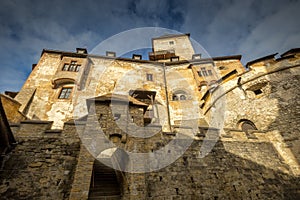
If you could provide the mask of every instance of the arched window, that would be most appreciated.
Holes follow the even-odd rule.
[[[178,99],[177,95],[173,95],[172,100],[174,101],[178,101]]]
[[[180,100],[186,100],[186,96],[184,95],[180,95]]]
[[[248,133],[250,129],[251,130],[258,130],[254,123],[252,121],[245,119],[243,119],[239,121],[238,125],[241,130],[246,133]]]
[[[179,101],[187,100],[188,98],[188,96],[186,92],[182,90],[177,90],[179,91],[175,91],[173,94],[172,99],[174,101],[176,101],[181,100]]]
[[[71,97],[74,86],[75,81],[71,79],[57,79],[53,81],[54,90],[55,89],[60,88],[60,90],[57,98],[60,99],[71,99]]]

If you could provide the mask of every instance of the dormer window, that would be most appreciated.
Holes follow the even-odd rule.
[[[133,54],[132,59],[138,60],[142,60],[142,55],[137,54]]]
[[[193,54],[192,57],[193,60],[200,59],[201,59],[201,54]]]
[[[83,54],[87,54],[87,49],[83,48],[76,48],[76,53]]]
[[[78,72],[80,70],[80,66],[82,65],[78,65],[76,61],[71,61],[71,63],[65,63],[62,69],[62,71],[69,71]]]
[[[173,56],[175,57],[171,57],[170,60],[172,62],[180,61],[179,60],[179,56]]]
[[[108,51],[106,51],[106,56],[111,57],[116,57],[116,52]]]

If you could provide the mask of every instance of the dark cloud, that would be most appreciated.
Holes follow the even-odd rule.
[[[9,90],[19,90],[31,69],[31,64],[37,62],[41,51],[43,48],[73,51],[77,47],[87,47],[90,51],[100,42],[109,37],[120,32],[133,28],[154,26],[172,29],[182,32],[190,32],[192,37],[202,45],[208,52],[212,56],[236,54],[243,54],[243,62],[278,51],[283,51],[300,46],[300,28],[298,20],[300,16],[298,11],[300,2],[296,0],[285,1],[278,0],[268,1],[248,0],[244,1],[234,0],[217,0],[213,1],[203,0],[191,0],[187,1],[177,0],[121,0],[76,0],[54,0],[50,1],[30,0],[24,1],[9,0],[0,2],[0,64],[2,73],[0,79],[0,91]]]

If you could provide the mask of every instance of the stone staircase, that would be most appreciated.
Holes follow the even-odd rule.
[[[91,200],[120,200],[121,198],[120,187],[114,169],[111,168],[107,166],[100,162],[100,161],[96,160],[94,164],[93,171],[88,199]]]

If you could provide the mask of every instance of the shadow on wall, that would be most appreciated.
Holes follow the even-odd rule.
[[[274,98],[277,99],[278,105],[278,114],[276,118],[270,125],[268,128],[271,130],[277,130],[282,137],[284,142],[286,143],[286,147],[290,148],[293,154],[297,160],[299,165],[300,161],[300,99],[300,65],[289,69],[277,72],[269,75],[270,77],[271,93],[270,98]]]
[[[167,197],[186,199],[275,199],[299,199],[300,195],[299,190],[300,185],[299,178],[269,168],[238,156],[227,151],[224,146],[224,142],[218,141],[210,154],[203,158],[199,158],[195,157],[201,145],[202,141],[194,141],[190,148],[187,150],[183,156],[171,165],[156,172],[150,172],[147,178],[148,199],[156,199],[163,196]],[[226,145],[243,148],[243,143],[231,141],[226,143],[231,143]],[[269,143],[261,143],[267,148],[273,145]],[[289,168],[284,163],[283,167]]]

